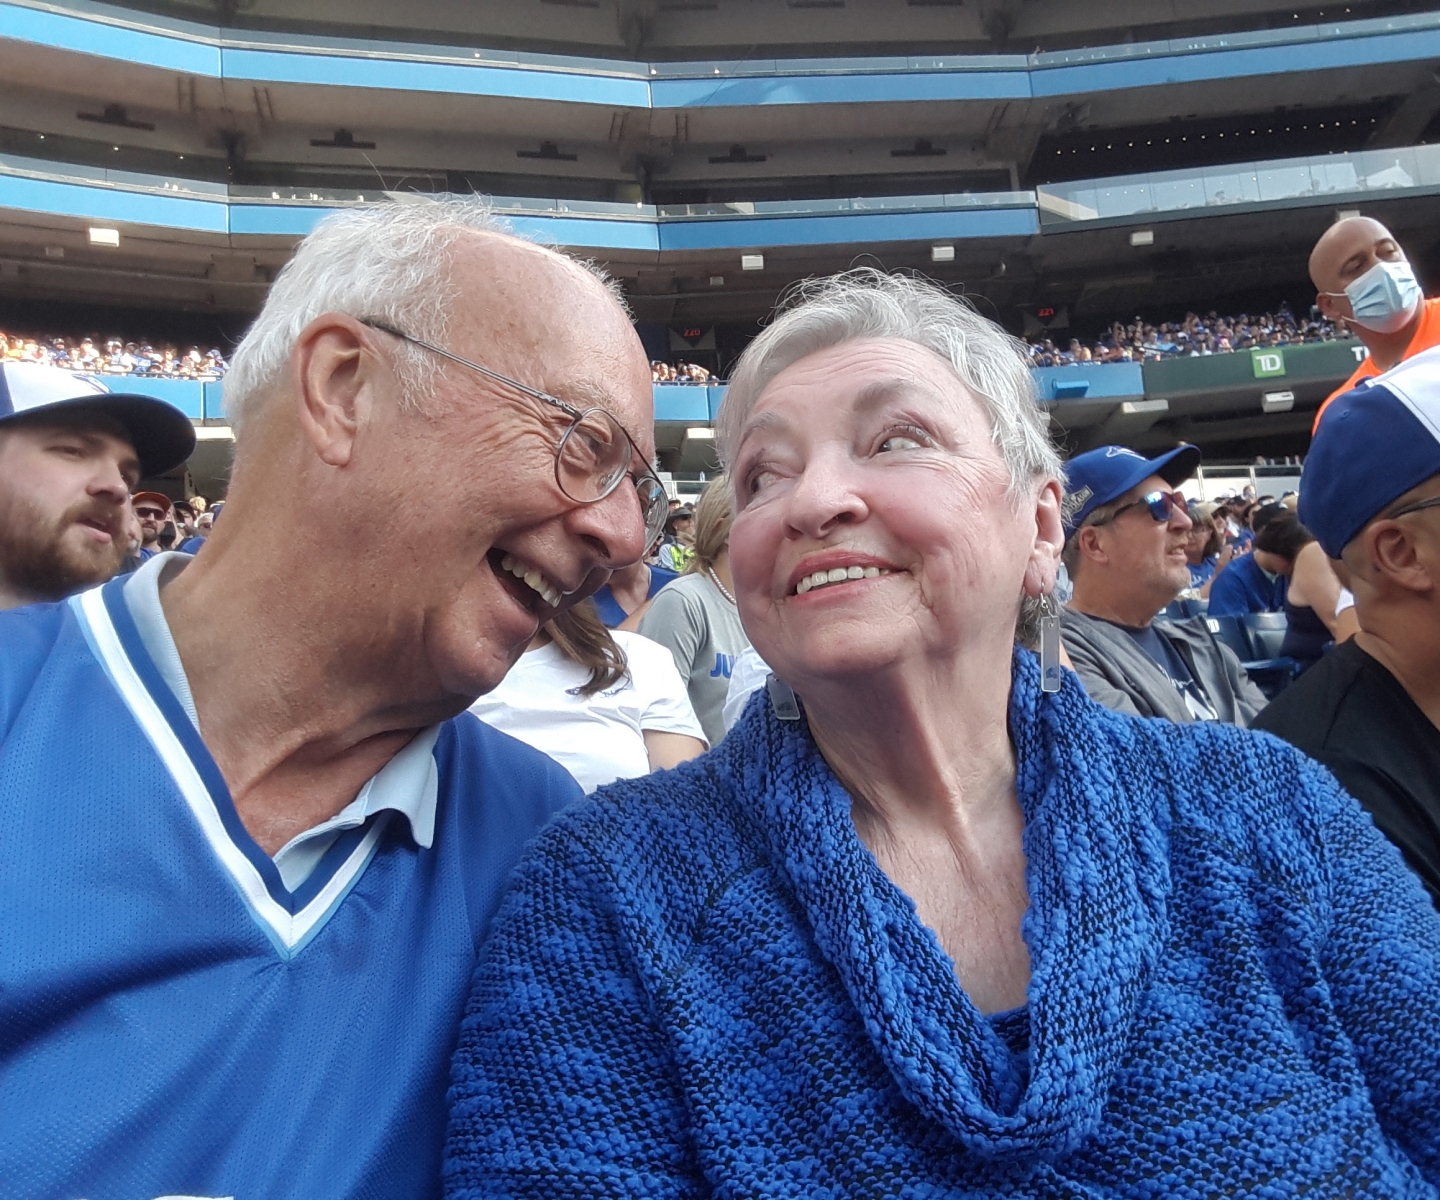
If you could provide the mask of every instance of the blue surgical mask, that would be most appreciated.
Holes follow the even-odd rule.
[[[1413,319],[1423,298],[1421,289],[1407,260],[1379,261],[1345,288],[1344,295],[1350,300],[1354,323],[1377,333],[1391,333],[1402,328]]]

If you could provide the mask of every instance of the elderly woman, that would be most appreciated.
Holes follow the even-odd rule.
[[[717,750],[674,771],[611,787],[559,818],[518,871],[476,979],[456,1057],[447,1180],[452,1196],[847,1197],[1433,1196],[1440,1181],[1440,921],[1421,887],[1333,778],[1278,741],[1211,722],[1180,725],[1116,715],[1089,701],[1071,674],[1045,693],[1034,656],[1014,645],[1017,620],[1052,588],[1062,538],[1059,472],[1018,346],[968,308],[929,284],[864,271],[814,284],[748,348],[733,376],[720,430],[738,508],[730,542],[735,590],[747,631],[776,676]]]

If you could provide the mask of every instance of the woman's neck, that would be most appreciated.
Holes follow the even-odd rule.
[[[714,574],[720,584],[730,596],[734,596],[734,584],[730,567],[730,557],[728,547],[725,547],[706,569]]]
[[[1008,653],[990,662],[927,663],[919,673],[909,666],[866,676],[864,681],[827,682],[805,686],[802,693],[810,728],[822,755],[856,800],[856,825],[869,845],[869,833],[923,826],[946,829],[959,836],[984,812],[1014,804],[1015,762],[1007,724],[1012,665]]]

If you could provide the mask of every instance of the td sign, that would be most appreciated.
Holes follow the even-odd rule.
[[[1284,376],[1286,372],[1283,351],[1279,348],[1253,348],[1251,352],[1253,375],[1257,378]]]

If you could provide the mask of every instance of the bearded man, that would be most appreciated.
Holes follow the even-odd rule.
[[[61,599],[85,587],[106,581],[118,572],[129,551],[131,491],[142,477],[159,474],[183,463],[194,449],[195,435],[190,420],[171,405],[151,397],[112,394],[97,381],[66,370],[32,363],[6,362],[0,380],[0,610]]]

